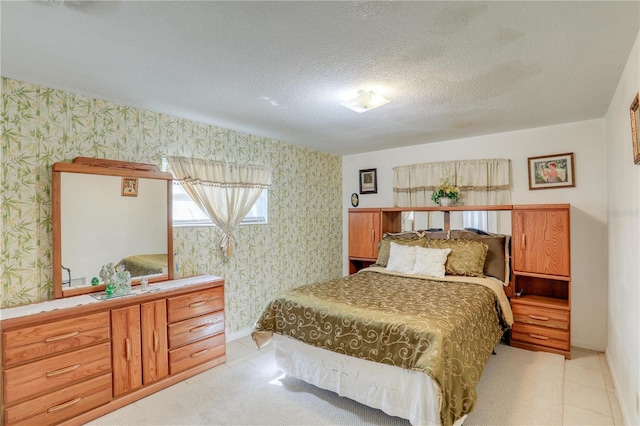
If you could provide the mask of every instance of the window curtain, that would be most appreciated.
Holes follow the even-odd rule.
[[[177,181],[182,184],[186,191],[193,200],[223,232],[219,245],[226,259],[232,258],[235,242],[233,231],[247,214],[255,203],[264,189],[269,188],[271,184],[271,170],[261,166],[236,164],[216,161],[182,157],[168,157],[167,159],[173,174]]]
[[[394,205],[400,207],[419,207],[432,206],[431,195],[443,178],[447,178],[461,190],[461,204],[466,205],[490,205],[511,204],[510,159],[483,159],[481,160],[472,160],[426,163],[394,167]]]

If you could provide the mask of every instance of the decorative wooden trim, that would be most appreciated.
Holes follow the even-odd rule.
[[[396,212],[413,211],[417,212],[428,211],[433,211],[435,212],[440,211],[444,212],[451,211],[506,211],[514,209],[512,205],[475,205],[471,206],[467,205],[457,205],[455,206],[450,206],[444,207],[440,206],[420,207],[395,207],[381,208],[381,212]]]
[[[630,107],[631,128],[632,132],[633,153],[634,159],[634,164],[640,164],[640,91],[635,97]]]
[[[554,209],[563,210],[570,209],[571,204],[525,204],[513,205],[512,208],[514,210],[528,210],[535,209],[535,210]]]

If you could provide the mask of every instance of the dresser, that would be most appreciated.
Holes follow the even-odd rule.
[[[162,282],[151,286],[151,291],[100,301],[89,295],[78,296],[27,306],[2,310],[2,425],[22,425],[82,424],[226,361],[224,314],[224,281],[221,277],[200,276]]]

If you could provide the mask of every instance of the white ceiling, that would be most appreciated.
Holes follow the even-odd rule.
[[[370,2],[312,2],[306,1],[216,2],[202,1],[78,2],[57,0],[41,2],[1,2],[1,71],[4,76],[148,109],[342,155],[603,117],[640,27],[640,1],[533,2]],[[391,103],[359,115],[339,103],[368,88],[377,88]]]

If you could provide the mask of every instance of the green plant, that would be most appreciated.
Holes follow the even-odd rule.
[[[451,199],[452,203],[457,203],[460,198],[460,189],[451,182],[449,178],[441,178],[440,183],[436,188],[432,194],[431,198],[434,203],[439,204],[439,198],[447,198]]]

